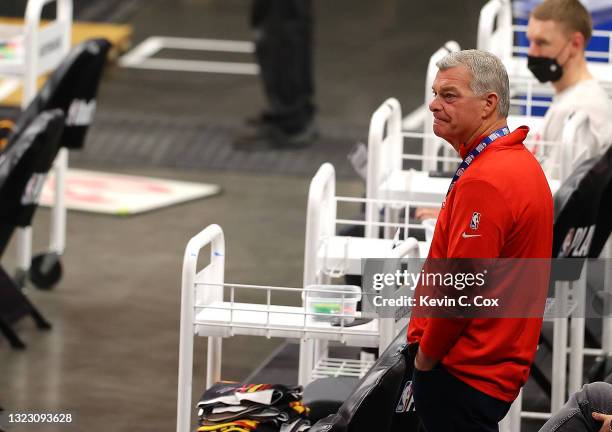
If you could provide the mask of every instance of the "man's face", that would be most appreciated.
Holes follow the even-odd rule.
[[[542,21],[531,17],[528,23],[527,37],[529,41],[528,55],[536,57],[542,57],[555,58],[561,64],[565,63],[569,54],[567,51],[569,38],[564,32],[561,24],[551,20]]]
[[[457,151],[460,145],[467,142],[482,124],[483,99],[474,95],[469,85],[472,78],[471,74],[465,66],[461,65],[453,68],[438,71],[433,84],[433,99],[428,106],[434,117],[433,133],[449,142]]]

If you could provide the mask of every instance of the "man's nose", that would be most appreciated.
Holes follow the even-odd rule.
[[[441,109],[440,106],[437,96],[433,96],[430,102],[428,107],[431,112],[435,112],[440,110]]]
[[[537,47],[534,42],[530,42],[529,45],[527,53],[530,56],[539,56],[539,51]]]

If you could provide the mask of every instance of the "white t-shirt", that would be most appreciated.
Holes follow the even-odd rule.
[[[578,129],[579,140],[574,144],[572,155],[572,169],[586,159],[602,154],[612,142],[612,105],[605,91],[596,80],[590,79],[579,82],[553,97],[553,101],[544,118],[544,122],[539,134],[539,138],[544,141],[550,141],[561,142],[564,126],[569,117],[578,112],[584,112],[588,118],[588,122]],[[548,177],[559,178],[559,165],[562,153],[558,147],[545,147],[543,168]]]

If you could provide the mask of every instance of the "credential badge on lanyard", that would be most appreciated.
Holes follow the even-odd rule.
[[[461,163],[457,169],[449,186],[446,196],[449,195],[455,184],[471,164],[488,146],[490,144],[497,139],[507,135],[511,132],[507,126],[496,130],[482,140],[466,157]]]

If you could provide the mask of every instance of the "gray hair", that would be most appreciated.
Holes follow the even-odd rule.
[[[497,109],[499,116],[504,117],[508,117],[509,107],[509,81],[507,72],[501,60],[497,56],[485,51],[471,49],[456,52],[452,52],[436,63],[436,65],[441,71],[463,65],[470,71],[472,78],[470,85],[471,90],[478,96],[491,92],[496,93],[499,98]]]

